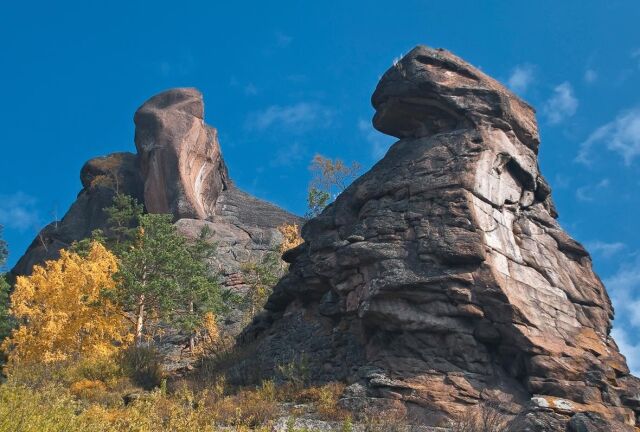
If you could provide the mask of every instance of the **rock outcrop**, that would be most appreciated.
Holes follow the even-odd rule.
[[[283,240],[277,226],[287,223],[300,223],[300,218],[238,189],[229,178],[217,138],[217,131],[204,122],[204,105],[202,95],[195,89],[185,88],[168,90],[151,98],[138,109],[133,119],[136,125],[135,142],[138,154],[118,153],[94,159],[86,163],[81,172],[82,190],[63,219],[50,224],[40,233],[12,271],[16,275],[29,274],[33,265],[42,263],[46,259],[56,258],[60,249],[89,236],[93,230],[106,228],[107,216],[103,209],[111,205],[114,194],[119,191],[137,198],[149,213],[169,213],[174,215],[178,229],[187,236],[197,237],[202,227],[207,224],[218,247],[214,264],[221,275],[225,285],[241,290],[243,285],[240,269],[243,262],[259,259]]]
[[[76,200],[61,220],[52,222],[43,229],[33,241],[25,253],[18,261],[12,270],[13,275],[21,275],[30,274],[33,266],[42,263],[46,260],[58,258],[60,249],[68,247],[74,242],[91,236],[92,231],[105,228],[107,221],[107,216],[103,210],[112,204],[113,198],[117,191],[128,194],[143,203],[143,182],[139,172],[137,156],[131,153],[115,153],[107,156],[95,158],[85,163],[81,170],[80,179],[83,187]]]
[[[225,189],[229,181],[217,138],[217,130],[204,123],[204,107],[201,94],[196,89],[173,89],[152,97],[135,113],[134,120],[136,125],[135,142],[140,159],[141,172],[144,179],[144,201],[148,211],[152,213],[173,213],[177,218],[206,219],[214,215],[214,208],[220,194]]]
[[[276,376],[279,365],[303,361],[315,381],[345,380],[350,383],[342,401],[353,409],[365,405],[401,407],[427,423],[436,424],[446,417],[462,415],[469,406],[496,400],[505,412],[528,412],[529,430],[557,430],[535,428],[546,415],[555,426],[564,428],[571,416],[581,412],[593,413],[573,420],[572,425],[603,422],[612,430],[632,430],[640,409],[640,381],[631,374],[610,333],[613,310],[604,286],[594,273],[588,252],[560,228],[549,185],[539,171],[537,156],[539,141],[534,110],[496,81],[447,51],[417,47],[384,74],[371,100],[376,110],[373,125],[380,131],[401,138],[373,168],[357,180],[327,208],[303,227],[304,243],[284,255],[291,268],[275,288],[262,315],[243,333],[241,340],[255,354],[233,370],[239,374],[256,367]]]

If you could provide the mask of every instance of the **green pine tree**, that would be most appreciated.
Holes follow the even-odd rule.
[[[214,246],[209,243],[209,234],[205,229],[195,243],[191,244],[177,232],[170,215],[147,214],[139,217],[139,226],[130,247],[122,252],[119,271],[117,275],[119,299],[125,309],[131,311],[137,346],[149,340],[153,332],[154,326],[161,322],[174,324],[187,331],[194,332],[206,312],[222,313],[230,296],[222,289],[207,267],[205,260],[213,254]]]

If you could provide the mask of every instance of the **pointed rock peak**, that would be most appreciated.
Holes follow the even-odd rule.
[[[144,200],[149,212],[156,213],[171,213],[177,218],[207,219],[214,214],[214,207],[221,192],[229,182],[217,137],[217,131],[203,122],[204,105],[202,95],[198,90],[188,88],[168,90],[153,97],[140,107],[133,118],[136,126],[135,142],[140,160],[140,166],[144,182]]]
[[[399,138],[422,137],[483,124],[487,124],[514,134],[522,144],[537,152],[539,140],[534,110],[498,82],[463,60],[446,50],[417,46],[389,69],[381,79],[372,97],[372,102],[376,110],[373,121],[374,127],[382,132]]]

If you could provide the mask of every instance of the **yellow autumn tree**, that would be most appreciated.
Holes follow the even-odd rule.
[[[278,227],[278,229],[283,237],[283,242],[280,244],[279,249],[280,253],[283,253],[303,243],[304,241],[301,236],[300,227],[295,223],[290,224],[286,223]]]
[[[9,368],[26,363],[47,362],[79,359],[95,359],[111,355],[130,340],[122,311],[109,298],[108,293],[116,288],[112,276],[117,270],[117,258],[100,243],[93,241],[84,255],[63,250],[59,259],[46,262],[44,266],[35,266],[31,276],[18,278],[11,298],[10,311],[20,324],[3,343],[2,348],[9,353]]]

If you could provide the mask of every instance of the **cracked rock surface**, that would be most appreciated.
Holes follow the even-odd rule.
[[[528,410],[531,419],[553,416],[556,427],[564,428],[570,417],[582,412],[594,413],[613,430],[631,430],[640,411],[640,383],[630,372],[610,333],[613,310],[604,285],[593,271],[589,253],[560,227],[548,184],[539,170],[537,155],[539,140],[534,110],[493,79],[447,51],[418,46],[385,73],[372,96],[376,129],[399,138],[381,161],[344,191],[323,213],[303,227],[304,243],[283,255],[291,270],[278,282],[264,312],[242,333],[241,342],[254,346],[255,355],[236,367],[236,371],[251,369],[276,376],[280,364],[303,361],[314,381],[344,380],[350,383],[343,401],[357,410],[362,404],[399,407],[433,425],[448,417],[462,414],[470,406],[487,401],[498,401],[505,412]],[[582,417],[572,424],[586,424]]]
[[[299,218],[272,204],[247,194],[235,186],[229,177],[223,158],[215,129],[204,122],[204,102],[200,92],[192,88],[179,88],[166,91],[152,97],[137,110],[134,117],[137,154],[117,153],[93,159],[86,163],[81,172],[82,190],[63,219],[50,224],[40,233],[12,271],[14,275],[30,274],[32,266],[57,257],[60,249],[67,247],[73,242],[90,236],[92,231],[106,228],[107,216],[103,209],[111,205],[114,194],[119,191],[134,197],[143,204],[147,212],[173,214],[178,228],[187,237],[197,237],[204,226],[209,226],[218,249],[212,266],[221,274],[223,285],[239,290],[244,288],[241,272],[242,263],[252,260],[258,260],[282,241],[282,237],[277,227],[285,223],[301,223]]]

